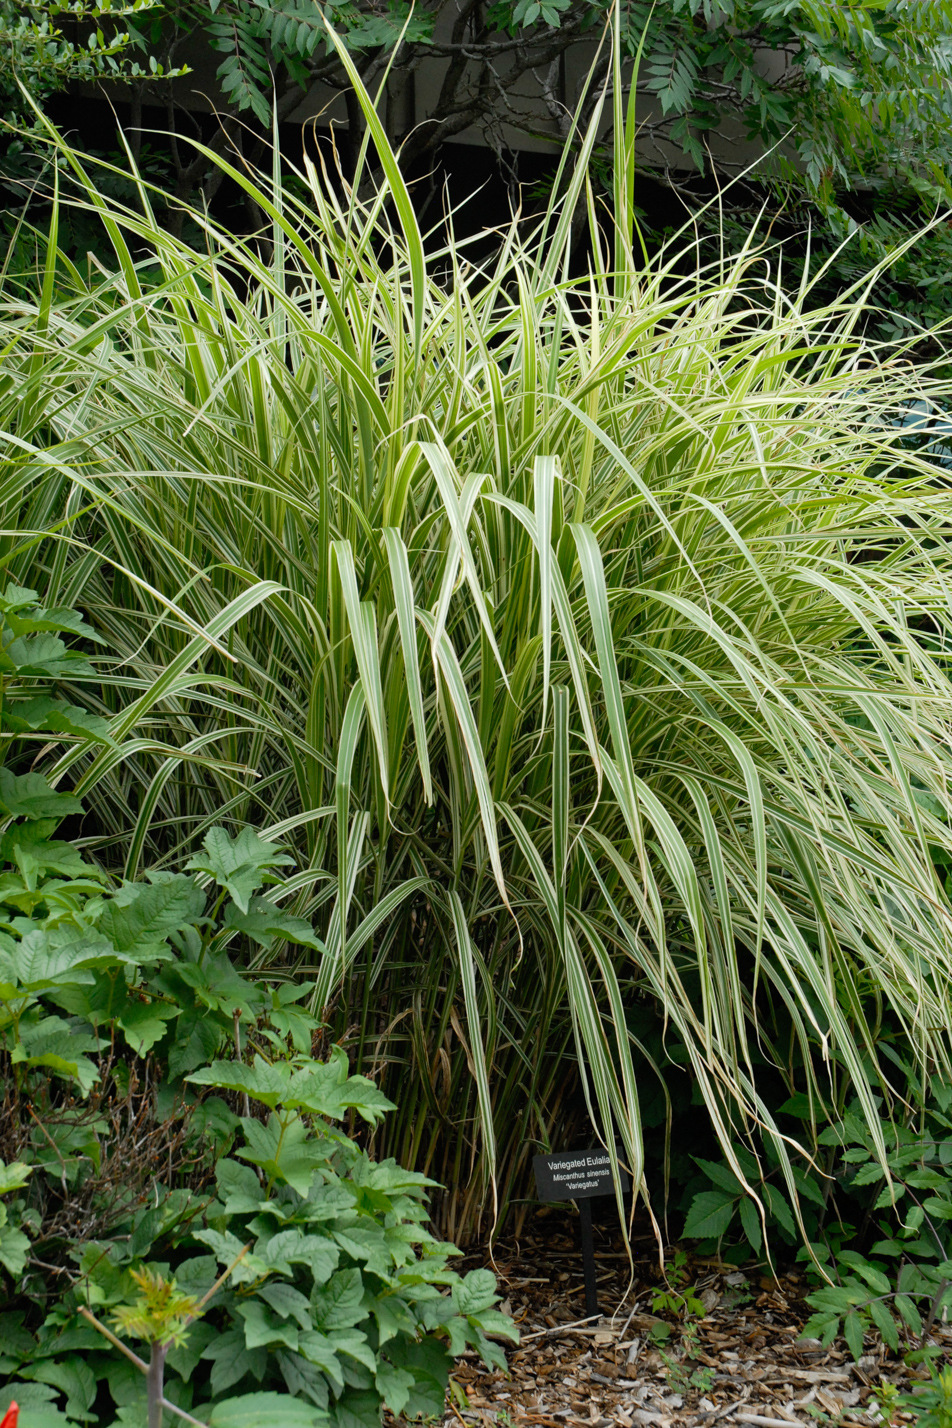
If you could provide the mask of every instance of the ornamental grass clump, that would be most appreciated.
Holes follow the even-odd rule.
[[[304,867],[287,881],[288,910],[311,921],[325,945],[320,955],[274,941],[260,961],[299,980],[353,1059],[398,1105],[373,1147],[451,1186],[440,1211],[444,1233],[466,1240],[526,1190],[530,1154],[594,1128],[642,1181],[644,1095],[689,1074],[712,1131],[745,1186],[736,1143],[770,1147],[793,1188],[793,1156],[853,1093],[883,1157],[880,1104],[905,1094],[880,1047],[904,1039],[921,1076],[948,1075],[952,925],[942,863],[951,863],[948,480],[891,425],[908,401],[942,394],[895,349],[872,349],[859,335],[863,290],[815,310],[808,286],[785,296],[774,251],[684,263],[680,248],[642,253],[633,221],[634,131],[616,74],[614,193],[608,210],[587,177],[594,126],[560,170],[548,211],[535,226],[512,221],[491,261],[469,264],[464,243],[428,255],[399,166],[354,75],[384,178],[343,189],[309,164],[294,186],[219,162],[263,216],[263,232],[243,240],[196,212],[205,250],[190,250],[153,219],[145,181],[134,210],[102,196],[76,156],[50,135],[79,183],[74,202],[102,218],[103,249],[75,266],[57,244],[56,205],[35,284],[7,284],[0,391],[4,572],[54,604],[76,604],[117,653],[97,712],[111,720],[112,747],[65,750],[56,772],[85,799],[89,845],[126,876],[176,866],[212,825],[253,823],[296,847]],[[777,1107],[789,1095],[807,1107],[793,1136]],[[590,218],[584,261],[571,245],[578,208]]]

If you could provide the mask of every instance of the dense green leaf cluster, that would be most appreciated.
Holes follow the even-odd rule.
[[[37,771],[13,771],[31,738],[116,749],[109,724],[48,692],[54,682],[94,677],[94,669],[63,637],[88,638],[93,632],[70,610],[41,608],[34,592],[9,584],[0,599],[0,723],[5,759],[0,775],[6,825],[0,849],[0,1071],[7,1088],[0,1124],[0,1269],[5,1275],[0,1351],[5,1399],[16,1398],[35,1428],[128,1421],[145,1401],[146,1382],[75,1314],[81,1304],[112,1312],[125,1333],[146,1334],[160,1302],[169,1347],[165,1393],[220,1428],[269,1412],[303,1424],[376,1425],[385,1404],[393,1412],[439,1412],[452,1358],[472,1346],[490,1363],[504,1363],[489,1335],[513,1337],[512,1322],[496,1311],[495,1278],[483,1270],[461,1277],[448,1264],[455,1247],[437,1241],[426,1228],[428,1180],[389,1161],[377,1164],[333,1123],[356,1117],[373,1126],[393,1106],[368,1078],[350,1075],[345,1052],[334,1046],[322,1061],[310,1054],[320,1024],[299,1005],[305,987],[263,981],[238,970],[251,947],[323,947],[306,922],[281,910],[288,853],[246,826],[236,835],[212,826],[183,874],[161,871],[115,888],[72,844],[53,838],[57,823],[83,807]],[[244,1242],[250,1249],[196,1322],[196,1308]]]
[[[133,85],[181,76],[183,68],[163,65],[152,55],[132,58],[144,48],[139,28],[145,16],[158,8],[159,0],[42,0],[36,4],[23,0],[0,0],[0,117],[5,125],[21,129],[21,134],[4,133],[0,145],[0,175],[15,188],[18,200],[23,202],[37,176],[36,157],[30,145],[30,134],[35,140],[40,132],[33,106],[44,104],[52,95],[73,84],[112,81]]]
[[[855,1359],[862,1355],[865,1333],[876,1332],[895,1353],[902,1344],[914,1346],[914,1356],[928,1357],[934,1350],[923,1346],[934,1321],[952,1306],[952,1179],[952,1087],[936,1079],[919,1110],[888,1119],[886,1162],[883,1166],[867,1125],[853,1107],[819,1135],[819,1160],[795,1171],[806,1243],[798,1252],[815,1284],[806,1299],[813,1311],[803,1330],[828,1345],[842,1333]],[[700,1240],[702,1249],[721,1252],[738,1262],[763,1252],[766,1225],[771,1253],[796,1241],[796,1228],[786,1199],[768,1182],[761,1186],[758,1204],[726,1165],[697,1159],[710,1187],[695,1193],[684,1227],[685,1236]],[[910,1066],[897,1056],[896,1063],[907,1092],[916,1095]],[[792,1102],[783,1110],[808,1117],[808,1104]],[[754,1178],[755,1166],[742,1151],[740,1159],[747,1177]]]
[[[901,1338],[919,1339],[952,1304],[952,1180],[952,1087],[936,1083],[921,1114],[891,1129],[886,1176],[874,1157],[865,1124],[852,1112],[822,1133],[821,1142],[837,1148],[836,1171],[847,1184],[850,1199],[863,1218],[858,1228],[843,1219],[810,1248],[831,1281],[807,1296],[814,1312],[804,1329],[828,1344],[842,1331],[855,1358],[861,1355],[864,1333],[873,1327],[892,1350],[898,1350]]]

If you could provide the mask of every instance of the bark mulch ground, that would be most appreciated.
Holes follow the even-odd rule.
[[[776,1428],[800,1424],[863,1428],[880,1423],[875,1400],[883,1379],[909,1390],[926,1369],[910,1369],[870,1335],[858,1365],[841,1344],[826,1350],[801,1332],[810,1312],[802,1298],[810,1286],[796,1271],[775,1278],[706,1259],[688,1263],[689,1281],[705,1308],[704,1318],[694,1316],[685,1351],[682,1326],[674,1322],[669,1344],[659,1348],[652,1333],[660,1319],[650,1309],[661,1280],[652,1243],[636,1244],[633,1282],[627,1257],[612,1235],[600,1234],[597,1252],[600,1304],[608,1313],[598,1321],[585,1321],[581,1263],[572,1221],[562,1213],[541,1212],[520,1242],[496,1245],[495,1267],[508,1308],[523,1331],[520,1347],[509,1350],[509,1375],[485,1372],[473,1357],[461,1360],[455,1369],[442,1428],[508,1428],[508,1424],[537,1428],[616,1428],[692,1428],[716,1424]],[[952,1362],[952,1325],[939,1325],[931,1339],[941,1346],[943,1362]]]

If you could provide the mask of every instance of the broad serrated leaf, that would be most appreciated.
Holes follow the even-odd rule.
[[[303,1232],[298,1228],[277,1231],[268,1241],[259,1241],[258,1253],[265,1263],[288,1272],[293,1264],[306,1264],[316,1284],[326,1283],[339,1264],[340,1254],[338,1246],[324,1235]]]
[[[477,1314],[492,1307],[498,1299],[496,1278],[490,1270],[483,1268],[478,1268],[470,1271],[452,1287],[452,1299],[459,1313],[464,1316]]]
[[[176,1034],[168,1051],[168,1067],[170,1075],[174,1077],[183,1076],[214,1055],[221,1045],[224,1035],[223,1028],[208,1013],[203,1007],[181,1013],[176,1024]]]
[[[271,1428],[321,1428],[329,1422],[327,1413],[312,1404],[288,1394],[272,1392],[256,1392],[235,1397],[214,1405],[208,1418],[209,1428],[263,1428],[264,1424]]]
[[[327,1335],[315,1330],[302,1331],[299,1340],[299,1351],[309,1362],[326,1374],[338,1392],[344,1388],[344,1372],[337,1350]]]
[[[274,1356],[288,1390],[295,1397],[308,1399],[320,1409],[327,1409],[330,1397],[327,1376],[323,1370],[306,1359],[300,1352],[294,1353],[284,1350],[278,1350]]]
[[[366,1390],[348,1389],[341,1398],[331,1408],[333,1428],[379,1428],[380,1418],[380,1400],[378,1394]]]
[[[303,1330],[311,1327],[311,1312],[309,1300],[298,1290],[288,1283],[278,1280],[274,1280],[260,1287],[258,1294],[280,1318],[292,1317]]]
[[[350,1329],[359,1324],[365,1316],[363,1279],[359,1270],[352,1268],[336,1272],[324,1287],[315,1290],[312,1299],[315,1327],[326,1332],[335,1329]]]
[[[282,911],[264,897],[256,896],[251,898],[248,911],[243,913],[235,904],[227,908],[223,922],[225,927],[244,933],[266,949],[276,938],[298,945],[307,946],[318,952],[325,951],[324,944],[305,919],[290,915]]]
[[[248,1165],[244,1165],[230,1158],[223,1158],[218,1163],[215,1174],[219,1193],[227,1214],[256,1213],[265,1199],[264,1190],[255,1172]]]
[[[246,1301],[239,1301],[234,1309],[244,1322],[246,1346],[250,1349],[261,1347],[272,1350],[282,1345],[295,1352],[298,1348],[299,1331],[296,1325],[288,1323],[286,1317],[275,1313],[258,1298]]]
[[[262,837],[251,828],[245,828],[233,839],[223,827],[214,827],[203,838],[203,853],[194,855],[186,865],[187,869],[206,873],[227,890],[241,912],[247,914],[252,896],[267,879],[268,870],[275,867],[293,865],[293,859],[276,844]]]
[[[721,1190],[703,1191],[694,1197],[684,1227],[685,1238],[718,1238],[726,1232],[732,1221],[737,1203],[737,1197]]]
[[[108,721],[77,706],[58,699],[43,696],[32,699],[11,703],[3,712],[3,726],[13,732],[39,732],[74,735],[98,743],[107,744],[112,743]]]
[[[158,1001],[135,1001],[129,1000],[118,1019],[118,1024],[124,1035],[128,1044],[138,1056],[146,1056],[167,1031],[169,1022],[180,1016],[180,1008]]]
[[[52,818],[58,821],[68,814],[83,811],[80,800],[71,795],[57,792],[51,788],[47,780],[37,773],[18,775],[3,767],[0,771],[0,813],[7,816],[34,820]]]
[[[396,1367],[381,1358],[377,1365],[375,1373],[375,1386],[386,1407],[395,1415],[399,1416],[407,1405],[414,1382],[412,1373]]]
[[[117,949],[130,951],[165,940],[170,933],[195,922],[204,912],[206,899],[204,894],[189,877],[171,876],[161,881],[149,883],[124,883],[117,893],[108,900],[98,920],[98,929],[112,940]]]
[[[110,942],[92,932],[86,933],[78,928],[61,927],[50,931],[39,929],[30,932],[20,941],[15,954],[15,969],[21,989],[33,991],[53,986],[93,982],[92,969],[117,964],[120,960]]]

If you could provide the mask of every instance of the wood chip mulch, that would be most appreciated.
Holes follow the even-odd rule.
[[[690,1358],[683,1351],[681,1326],[674,1321],[670,1341],[659,1349],[652,1336],[661,1316],[651,1313],[654,1294],[663,1285],[652,1243],[636,1243],[634,1279],[616,1234],[601,1233],[597,1253],[600,1304],[607,1312],[597,1321],[585,1321],[581,1261],[571,1219],[564,1212],[548,1221],[543,1211],[518,1244],[496,1245],[494,1266],[509,1309],[523,1332],[520,1346],[508,1350],[509,1374],[487,1373],[473,1356],[456,1364],[441,1428],[570,1428],[577,1423],[592,1428],[704,1428],[713,1424],[777,1428],[814,1423],[832,1428],[871,1428],[881,1422],[875,1401],[884,1379],[908,1391],[928,1370],[910,1369],[874,1336],[868,1336],[858,1365],[840,1343],[828,1349],[802,1335],[810,1311],[801,1298],[810,1286],[795,1270],[776,1279],[759,1270],[745,1271],[711,1260],[691,1260],[688,1281],[704,1305],[705,1317],[696,1318]],[[930,1339],[942,1349],[942,1363],[952,1363],[952,1325],[938,1325]]]

